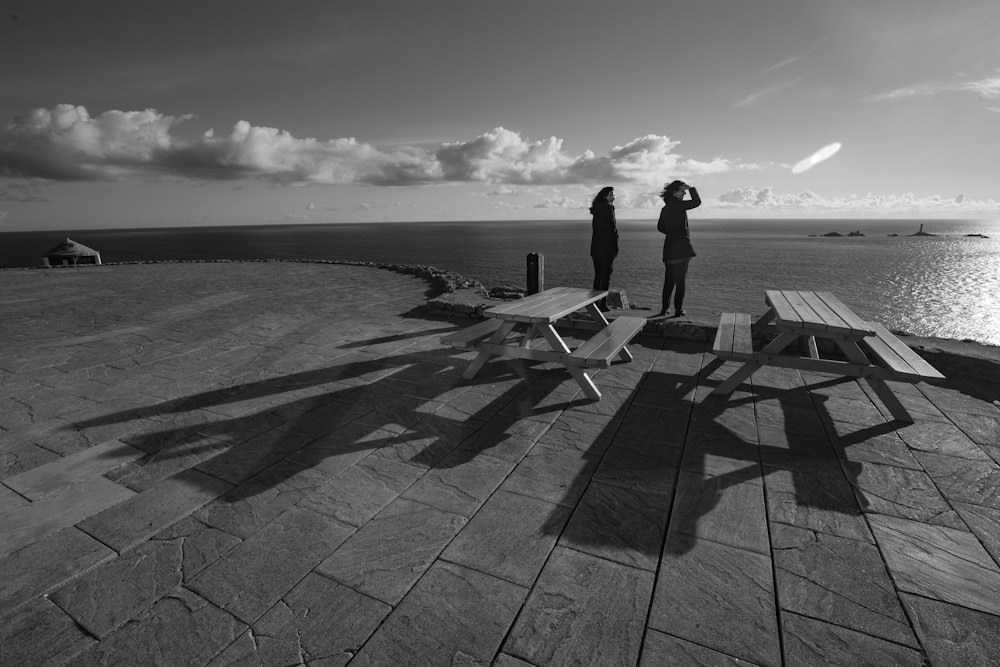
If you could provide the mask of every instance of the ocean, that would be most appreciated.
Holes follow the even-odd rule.
[[[830,290],[864,317],[915,335],[942,337],[1000,345],[1000,221],[922,220],[830,220],[699,219],[691,218],[692,240],[698,255],[690,265],[685,308],[691,316],[711,317],[726,311],[763,313],[765,289]],[[0,267],[40,266],[42,253],[68,237],[101,252],[103,261],[222,259],[337,259],[425,265],[456,272],[490,287],[503,284],[525,285],[527,253],[543,254],[545,287],[568,285],[590,287],[593,274],[589,256],[590,218],[576,221],[443,222],[256,226],[13,232],[0,233]],[[633,304],[658,311],[664,269],[660,259],[662,240],[653,220],[619,221],[620,254],[615,263],[611,288],[624,290]],[[910,236],[921,226],[935,236]],[[846,235],[838,237],[821,236],[829,231]],[[865,236],[845,236],[856,229]]]

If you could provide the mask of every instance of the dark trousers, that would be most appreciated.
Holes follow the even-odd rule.
[[[595,274],[593,286],[593,290],[609,290],[610,280],[613,268],[614,257],[592,257],[594,268],[594,274]]]
[[[685,293],[685,282],[690,260],[683,260],[685,261],[672,263],[664,263],[665,267],[665,275],[662,293],[662,311],[666,312],[669,308],[671,293],[673,293],[674,299],[674,307],[676,311],[682,310]]]

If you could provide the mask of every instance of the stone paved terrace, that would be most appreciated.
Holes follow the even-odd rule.
[[[889,423],[867,388],[856,382],[783,370],[760,372],[728,400],[707,396],[731,366],[706,376],[702,370],[713,358],[704,343],[642,336],[629,346],[636,359],[596,374],[604,399],[587,402],[565,370],[495,360],[472,382],[459,377],[469,356],[439,345],[439,337],[465,322],[434,317],[424,305],[431,288],[419,277],[374,268],[309,263],[193,263],[0,272],[0,461],[0,664],[7,665],[473,665],[1000,665],[1000,411],[991,377],[950,373],[947,384],[899,387],[917,423]]]

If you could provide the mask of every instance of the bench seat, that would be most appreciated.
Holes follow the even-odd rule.
[[[494,333],[504,323],[500,320],[496,319],[487,319],[471,326],[442,336],[440,340],[442,344],[450,345],[454,347],[466,349],[471,348],[478,342]]]
[[[566,363],[573,365],[600,368],[607,368],[610,364],[612,359],[622,353],[625,347],[637,334],[641,332],[646,324],[646,319],[641,317],[621,316],[611,321],[607,327],[601,329],[566,358]]]
[[[863,339],[860,344],[882,365],[891,371],[892,376],[886,379],[915,383],[926,380],[932,381],[945,379],[942,374],[881,324],[869,321],[868,326],[875,330],[876,336]]]
[[[754,357],[752,342],[750,315],[745,313],[722,313],[713,346],[713,354],[722,359],[731,360],[747,361]]]

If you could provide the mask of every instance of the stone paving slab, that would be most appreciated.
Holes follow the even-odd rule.
[[[893,385],[917,422],[894,423],[866,384],[822,374],[765,367],[726,399],[710,394],[735,365],[711,366],[710,335],[688,340],[641,336],[629,344],[635,360],[593,374],[605,398],[590,402],[558,365],[493,360],[471,381],[460,376],[472,355],[439,345],[440,335],[471,322],[425,308],[429,284],[408,270],[313,262],[207,262],[0,272],[5,317],[0,323],[0,542],[13,546],[0,560],[0,664],[487,664],[514,667],[572,664],[657,665],[996,664],[1000,627],[999,379],[939,350],[928,356],[949,369],[942,385]],[[41,283],[55,319],[34,308]],[[104,507],[99,491],[124,495]],[[566,330],[577,343],[588,333]]]

